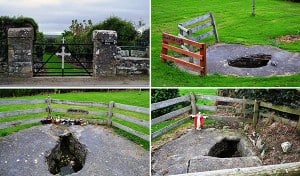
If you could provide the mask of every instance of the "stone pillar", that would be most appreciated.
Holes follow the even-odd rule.
[[[8,31],[8,72],[9,76],[16,77],[31,77],[33,76],[32,65],[32,55],[33,47],[34,33],[34,29],[32,28],[10,28]]]
[[[116,31],[108,30],[96,30],[94,31],[93,32],[93,40],[94,44],[93,55],[93,75],[97,77],[102,76],[111,76],[116,75],[116,62],[117,48],[116,44],[117,42],[117,35]]]

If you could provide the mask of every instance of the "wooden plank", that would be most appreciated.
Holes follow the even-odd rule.
[[[259,102],[255,100],[254,106],[254,110],[252,111],[254,111],[253,118],[253,124],[255,130],[256,128],[256,126],[258,121],[259,113],[259,109],[260,103]]]
[[[6,122],[0,123],[0,129],[8,128],[17,126],[22,125],[35,123],[39,122],[45,118],[34,118],[36,119],[31,119],[19,120],[10,122]]]
[[[116,122],[112,122],[112,126],[116,127],[127,132],[131,134],[139,137],[147,141],[150,141],[149,136],[150,135],[147,135],[138,131],[132,129],[126,126],[120,124]]]
[[[212,23],[214,30],[213,29],[215,37],[216,38],[216,42],[219,42],[220,41],[219,38],[217,30],[217,28],[214,16],[212,12],[210,12],[211,20],[212,18]]]
[[[200,21],[203,21],[209,18],[210,18],[210,14],[209,13],[204,15],[203,15],[195,18],[183,23],[180,24],[185,27],[192,24],[196,23]]]
[[[195,93],[190,93],[190,97],[191,103],[192,114],[196,114],[197,113],[196,98],[194,94]]]
[[[127,116],[122,114],[114,113],[114,117],[120,118],[120,119],[131,122],[132,123],[133,123],[149,128],[149,122],[144,120],[135,118],[133,117]]]
[[[151,139],[154,139],[162,135],[175,128],[183,124],[187,121],[191,119],[189,116],[187,117],[186,117],[178,121],[177,122],[170,125],[156,132],[151,134]]]
[[[187,106],[187,107],[182,108],[168,113],[158,117],[151,120],[151,125],[154,125],[161,122],[165,121],[174,117],[178,117],[177,116],[189,111],[192,109],[191,106]]]
[[[180,49],[182,48],[177,48],[177,47],[162,43],[162,47],[167,48],[165,49],[169,49],[182,54],[195,58],[200,60],[204,59],[203,58],[202,54],[201,56],[200,53],[195,53],[188,50]]]
[[[39,113],[46,112],[45,108],[39,108],[37,109],[20,110],[16,111],[4,112],[0,112],[0,118],[14,116],[16,116],[28,114],[34,114]]]
[[[170,99],[163,101],[151,104],[151,111],[152,111],[166,107],[176,104],[181,102],[190,101],[190,97],[187,95],[188,96],[183,96],[171,99]]]
[[[109,126],[111,126],[112,122],[113,112],[113,108],[115,104],[112,100],[111,102],[110,100],[109,105],[108,117],[107,124]]]
[[[195,27],[191,29],[193,33],[198,32],[198,31],[208,27],[212,26],[212,22],[208,22],[206,23],[205,23],[201,25]]]
[[[267,108],[273,109],[279,111],[288,113],[298,115],[300,115],[300,109],[293,109],[286,106],[274,105],[272,103],[262,102],[261,101],[260,106]]]
[[[291,121],[293,120],[283,118],[275,115],[271,113],[266,113],[260,112],[259,115],[265,118],[273,118],[275,121],[285,123],[283,124],[294,126],[292,127],[296,127],[297,126],[297,122],[295,121]]]
[[[108,108],[108,104],[107,103],[91,102],[84,102],[74,101],[64,100],[60,100],[52,99],[52,103],[57,104],[75,105],[82,106],[88,106],[99,107],[103,107]]]
[[[176,63],[178,63],[184,65],[188,67],[190,67],[197,70],[201,71],[205,68],[199,66],[199,65],[194,64],[180,59],[167,55],[163,54],[161,54],[161,57],[164,59],[172,61]]]
[[[268,165],[253,167],[239,168],[229,169],[217,170],[201,172],[190,173],[184,174],[179,174],[175,176],[200,176],[198,175],[205,176],[231,176],[235,175],[242,176],[266,176],[264,175],[273,176],[284,175],[289,176],[293,176],[300,175],[300,162],[296,162],[292,163],[289,163],[273,165]]]
[[[120,109],[132,111],[141,113],[145,114],[149,114],[150,112],[149,113],[149,108],[140,107],[136,106],[128,105],[117,103],[115,103],[114,106],[115,108],[119,108]]]
[[[199,111],[202,110],[214,111],[213,112],[217,110],[217,107],[215,106],[199,105],[198,104],[197,108]]]
[[[208,32],[199,36],[191,38],[190,39],[194,41],[199,41],[210,36],[214,35],[214,31],[212,30]]]
[[[189,39],[177,37],[177,36],[165,33],[163,33],[162,37],[164,42],[171,43],[179,45],[183,45],[185,43],[191,45],[192,45],[197,48],[201,48],[205,47],[205,43],[200,43]]]
[[[25,104],[44,104],[45,102],[45,100],[0,100],[0,106],[3,105],[10,105]]]
[[[184,33],[187,35],[188,29],[185,28],[182,24],[178,24],[178,28],[184,32],[183,35],[184,35]]]

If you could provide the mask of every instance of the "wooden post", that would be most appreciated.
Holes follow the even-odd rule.
[[[108,118],[107,125],[110,126],[111,126],[112,122],[113,111],[114,103],[112,100],[110,103],[109,101],[109,105]]]
[[[218,35],[216,23],[212,12],[210,12],[210,16],[211,18],[214,31],[213,30],[216,40],[216,42],[219,43],[219,36]]]
[[[256,2],[255,0],[252,0],[252,16],[255,16],[255,12]]]
[[[192,40],[193,34],[192,35],[192,30],[190,29],[189,28],[188,33],[189,39]],[[192,46],[190,43],[189,47],[189,51],[191,52],[194,52],[193,44]],[[189,61],[190,63],[194,63],[194,61],[193,57],[189,57]]]
[[[253,121],[253,125],[254,129],[256,129],[257,121],[258,123],[259,109],[259,102],[256,100],[255,99],[254,108]]]
[[[243,118],[247,117],[246,116],[246,103],[245,96],[243,96],[243,104],[242,106]]]
[[[197,112],[196,99],[194,94],[192,93],[190,93],[190,97],[192,110],[192,114],[196,114]]]
[[[297,132],[300,136],[300,115],[299,117],[296,129]]]
[[[163,54],[167,55],[168,53],[168,49],[163,47],[162,46],[162,50],[161,54]],[[164,34],[162,36],[163,42],[164,44],[168,44],[169,43],[165,41],[163,36]],[[163,62],[166,62],[166,58],[165,60],[163,57],[161,57]]]
[[[47,119],[52,119],[52,116],[51,111],[52,113],[51,104],[51,99],[49,95],[48,96],[46,99],[47,108],[46,106],[46,112],[48,112]]]
[[[200,62],[200,66],[203,67],[203,71],[201,71],[201,76],[206,76],[207,72],[206,59],[206,45],[205,42],[202,46],[202,48],[200,48],[200,55],[204,56],[203,57],[202,61],[201,59]]]

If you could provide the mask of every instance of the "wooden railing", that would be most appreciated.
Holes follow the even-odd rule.
[[[204,43],[200,43],[187,39],[179,37],[177,37],[173,35],[165,33],[163,33],[162,38],[163,39],[161,57],[163,62],[165,62],[168,60],[194,69],[198,71],[199,71],[202,76],[206,76],[206,44]],[[168,55],[168,50],[171,50],[184,55],[188,56],[192,58],[197,59],[200,61],[200,65],[185,61],[185,60]],[[187,44],[199,49],[200,51],[201,52],[197,53],[183,49],[180,47],[185,44]],[[172,44],[178,45],[178,47],[171,45]]]
[[[54,113],[69,113],[69,109],[63,108],[53,108],[52,105],[55,104],[73,105],[78,106],[99,107],[99,110],[95,111],[87,110],[83,110],[88,113],[86,114],[93,115],[103,116],[107,119],[101,119],[97,118],[93,119],[84,119],[91,123],[104,124],[110,126],[114,126],[123,130],[131,134],[139,137],[145,140],[149,141],[150,139],[149,134],[145,134],[135,130],[129,127],[113,121],[112,119],[113,117],[121,119],[143,127],[149,129],[149,121],[143,120],[137,118],[124,115],[121,113],[112,112],[116,109],[120,109],[149,115],[149,109],[141,107],[134,106],[111,102],[110,103],[94,102],[84,102],[52,99],[49,97],[44,100],[0,100],[0,106],[10,105],[35,104],[46,104],[46,108],[41,108],[22,110],[13,111],[5,112],[0,112],[0,118],[12,117],[20,115],[33,114],[44,113],[41,117],[30,119],[21,120],[17,120],[9,122],[0,123],[0,129],[1,129],[27,124],[38,123],[48,115],[48,116]]]
[[[297,127],[297,131],[300,132],[300,117],[298,122],[289,120],[281,117],[279,117],[269,113],[263,113],[261,108],[267,108],[287,113],[298,115],[300,116],[300,109],[292,109],[288,107],[284,106],[280,106],[265,102],[259,102],[255,100],[233,98],[217,96],[193,94],[192,93],[188,96],[179,97],[172,99],[166,100],[161,102],[155,103],[151,105],[151,111],[160,109],[176,104],[183,102],[190,102],[189,106],[170,112],[159,117],[152,119],[152,126],[176,117],[188,112],[194,114],[198,112],[203,110],[215,112],[219,110],[226,109],[230,109],[233,113],[241,115],[246,117],[246,114],[253,114],[253,122],[254,128],[258,121],[258,116],[267,117],[273,117],[275,121],[280,121],[289,125]],[[189,115],[188,117],[183,117],[183,118],[168,126],[152,134],[151,138],[154,139],[181,125],[190,119]],[[229,102],[233,103],[240,104],[240,106],[235,106],[213,105],[197,105],[196,102],[201,99],[204,100],[208,100],[225,102]],[[230,116],[215,116],[213,115],[208,118],[226,118]]]
[[[180,37],[186,37],[190,39],[191,40],[199,42],[201,40],[210,36],[214,35],[217,43],[218,41],[219,43],[219,37],[217,31],[216,23],[212,12],[209,13],[202,16],[197,17],[186,22],[178,24],[178,27],[180,31],[179,36]],[[208,32],[198,36],[194,36],[195,33],[206,28],[210,27],[211,25],[213,29],[212,30]],[[193,47],[188,50],[193,51]],[[195,24],[198,24],[196,27]]]

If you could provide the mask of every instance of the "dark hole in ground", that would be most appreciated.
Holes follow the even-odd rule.
[[[221,141],[215,144],[210,150],[208,154],[208,156],[223,158],[240,157],[242,156],[240,152],[238,150],[238,145],[240,141],[240,139],[236,140],[230,140],[225,138]]]
[[[255,68],[262,67],[267,65],[272,56],[271,55],[263,54],[253,54],[255,55],[244,56],[239,58],[226,60],[228,61],[228,65],[230,66],[244,68]]]
[[[66,175],[71,174],[77,172],[82,169],[85,163],[85,162],[87,151],[86,147],[82,144],[74,137],[72,133],[67,133],[60,136],[59,139],[58,143],[51,152],[46,158],[46,159],[50,173],[54,175],[58,174],[61,175]]]

